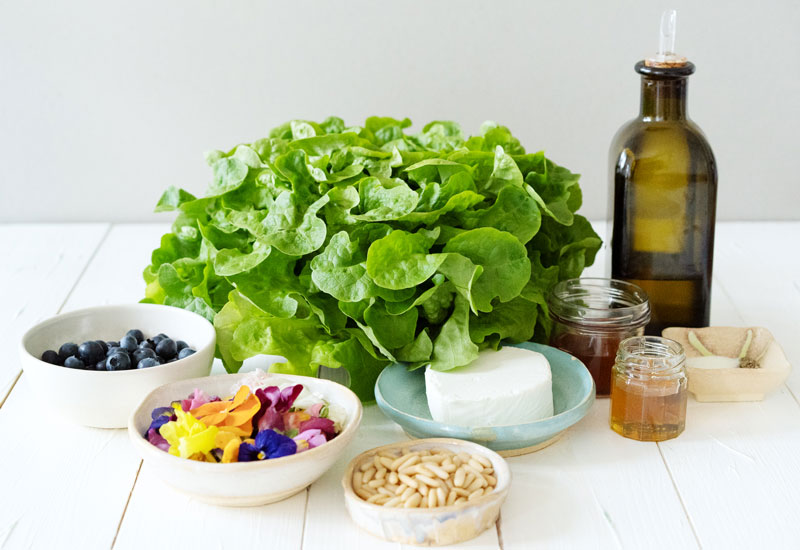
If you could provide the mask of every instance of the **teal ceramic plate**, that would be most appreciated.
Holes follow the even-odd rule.
[[[578,359],[553,347],[527,342],[513,346],[543,353],[549,361],[553,378],[554,416],[533,423],[498,427],[463,427],[436,422],[432,419],[427,403],[425,388],[424,368],[409,372],[403,363],[396,363],[384,369],[376,382],[375,393],[377,404],[387,416],[402,427],[406,433],[415,438],[450,437],[472,441],[483,445],[505,456],[513,456],[532,452],[545,447],[556,440],[564,431],[584,417],[595,400],[595,385],[587,369]]]

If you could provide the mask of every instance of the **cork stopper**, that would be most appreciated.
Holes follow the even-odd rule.
[[[653,56],[646,58],[644,62],[646,67],[658,68],[662,69],[681,68],[686,66],[688,62],[686,57],[680,56],[675,53],[675,46],[677,15],[677,11],[673,9],[663,11],[661,19],[659,37],[659,48],[657,53]]]

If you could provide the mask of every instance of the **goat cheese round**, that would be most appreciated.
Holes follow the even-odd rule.
[[[425,374],[427,400],[432,418],[436,421],[449,424],[470,427],[488,427],[514,425],[532,422],[553,416],[552,376],[549,363],[543,354],[522,348],[506,347],[499,351],[487,350],[480,353],[477,359],[468,365],[447,371],[437,371],[427,367]]]

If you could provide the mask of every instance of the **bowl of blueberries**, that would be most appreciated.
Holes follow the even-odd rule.
[[[39,397],[56,415],[86,426],[105,428],[125,428],[130,415],[144,397],[157,387],[180,380],[208,376],[214,359],[216,336],[213,325],[200,315],[180,308],[153,304],[128,304],[92,307],[61,314],[36,325],[27,331],[20,342],[21,363],[27,379]]]

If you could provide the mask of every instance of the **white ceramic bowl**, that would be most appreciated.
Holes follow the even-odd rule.
[[[131,413],[148,393],[160,386],[178,380],[209,375],[215,352],[216,337],[213,325],[199,315],[179,308],[152,304],[127,304],[92,307],[61,314],[36,325],[27,331],[20,342],[19,354],[26,377],[35,391],[53,410],[56,415],[83,425],[104,428],[124,428]],[[197,352],[175,362],[149,368],[110,372],[73,369],[44,362],[39,358],[46,349],[58,350],[61,344],[68,342],[79,344],[88,340],[118,340],[134,327],[142,330],[146,336],[153,336],[162,332],[188,343]]]
[[[362,406],[357,396],[346,387],[331,381],[301,376],[275,375],[276,380],[301,383],[310,391],[343,409],[346,417],[341,432],[333,439],[320,446],[295,455],[261,461],[237,463],[209,463],[190,460],[174,456],[152,445],[143,436],[151,422],[151,413],[154,408],[168,405],[171,401],[185,398],[198,387],[210,395],[229,396],[232,388],[248,373],[213,376],[205,378],[175,382],[157,389],[147,396],[131,416],[128,425],[130,439],[141,456],[164,482],[198,500],[221,506],[257,506],[285,499],[302,490],[316,480],[335,463],[356,433],[362,417]]]
[[[511,476],[507,463],[498,453],[475,443],[451,438],[430,438],[391,444],[369,450],[355,457],[350,463],[342,480],[346,507],[352,519],[359,527],[376,536],[392,542],[428,546],[434,546],[454,544],[474,538],[487,529],[494,526],[499,515],[501,506],[508,494]],[[398,453],[403,449],[420,450],[434,448],[444,448],[456,453],[464,451],[470,454],[479,454],[489,459],[492,463],[497,483],[495,490],[466,504],[428,508],[405,508],[385,507],[367,502],[355,493],[352,483],[353,472],[366,462],[371,461],[378,452],[387,451]]]

